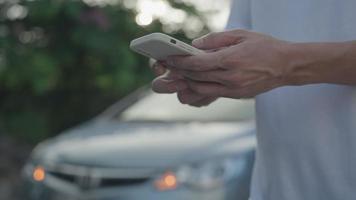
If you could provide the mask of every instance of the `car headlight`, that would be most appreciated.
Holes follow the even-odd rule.
[[[37,182],[42,182],[44,181],[46,177],[46,173],[45,169],[41,166],[36,166],[33,171],[32,174],[32,179]]]
[[[44,167],[40,165],[35,165],[32,163],[26,163],[22,171],[23,175],[30,179],[31,180],[37,182],[43,182],[45,180],[46,176],[46,171]]]
[[[157,189],[161,190],[165,190],[174,189],[180,185],[184,185],[198,189],[204,189],[204,190],[216,188],[221,186],[242,174],[248,162],[243,158],[230,158],[214,160],[195,164],[181,166],[177,170],[173,171],[169,171],[164,174],[156,180],[155,184]]]

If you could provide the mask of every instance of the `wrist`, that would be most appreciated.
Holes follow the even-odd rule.
[[[309,44],[305,43],[289,43],[286,47],[286,55],[288,60],[285,73],[285,81],[286,85],[304,85],[309,84],[316,81],[315,74],[311,68],[317,63],[315,55],[313,56],[310,54],[316,54],[310,51]]]
[[[347,55],[350,50],[354,45],[348,42],[342,42],[338,43],[288,43],[286,50],[288,59],[288,63],[286,72],[286,85],[301,85],[321,83],[339,83],[342,78],[338,76],[342,72],[348,67],[348,62]]]

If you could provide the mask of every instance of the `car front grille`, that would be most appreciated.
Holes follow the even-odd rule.
[[[68,182],[73,183],[75,183],[76,179],[76,176],[75,175],[71,175],[58,172],[47,172],[51,175],[57,178],[58,179]]]
[[[47,173],[59,180],[67,182],[75,185],[82,189],[100,188],[109,187],[125,187],[134,186],[146,183],[151,179],[149,178],[136,178],[138,177],[132,178],[104,178],[95,176],[86,175],[86,176],[70,174],[63,173],[59,172],[49,171]]]
[[[146,178],[127,179],[123,179],[107,178],[103,178],[105,179],[101,179],[100,186],[103,187],[123,186],[129,186],[142,184],[148,181],[150,179]]]

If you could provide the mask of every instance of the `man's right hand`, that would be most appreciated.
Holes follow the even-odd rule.
[[[174,70],[168,70],[166,66],[162,63],[158,62],[151,62],[151,68],[154,73],[157,77],[152,83],[152,88],[154,92],[161,93],[177,93],[178,99],[182,104],[186,104],[197,107],[207,106],[213,102],[218,98],[214,97],[210,97],[201,95],[189,89],[187,84],[183,77],[179,74],[174,72]]]

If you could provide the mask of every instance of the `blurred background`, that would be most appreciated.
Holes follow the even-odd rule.
[[[15,199],[20,182],[20,170],[34,146],[45,139],[54,136],[64,130],[92,118],[111,104],[117,101],[134,90],[150,82],[153,76],[148,67],[148,60],[132,52],[128,47],[130,40],[152,32],[164,32],[187,42],[210,31],[222,30],[227,20],[229,13],[229,0],[211,0],[0,0],[0,199]]]

